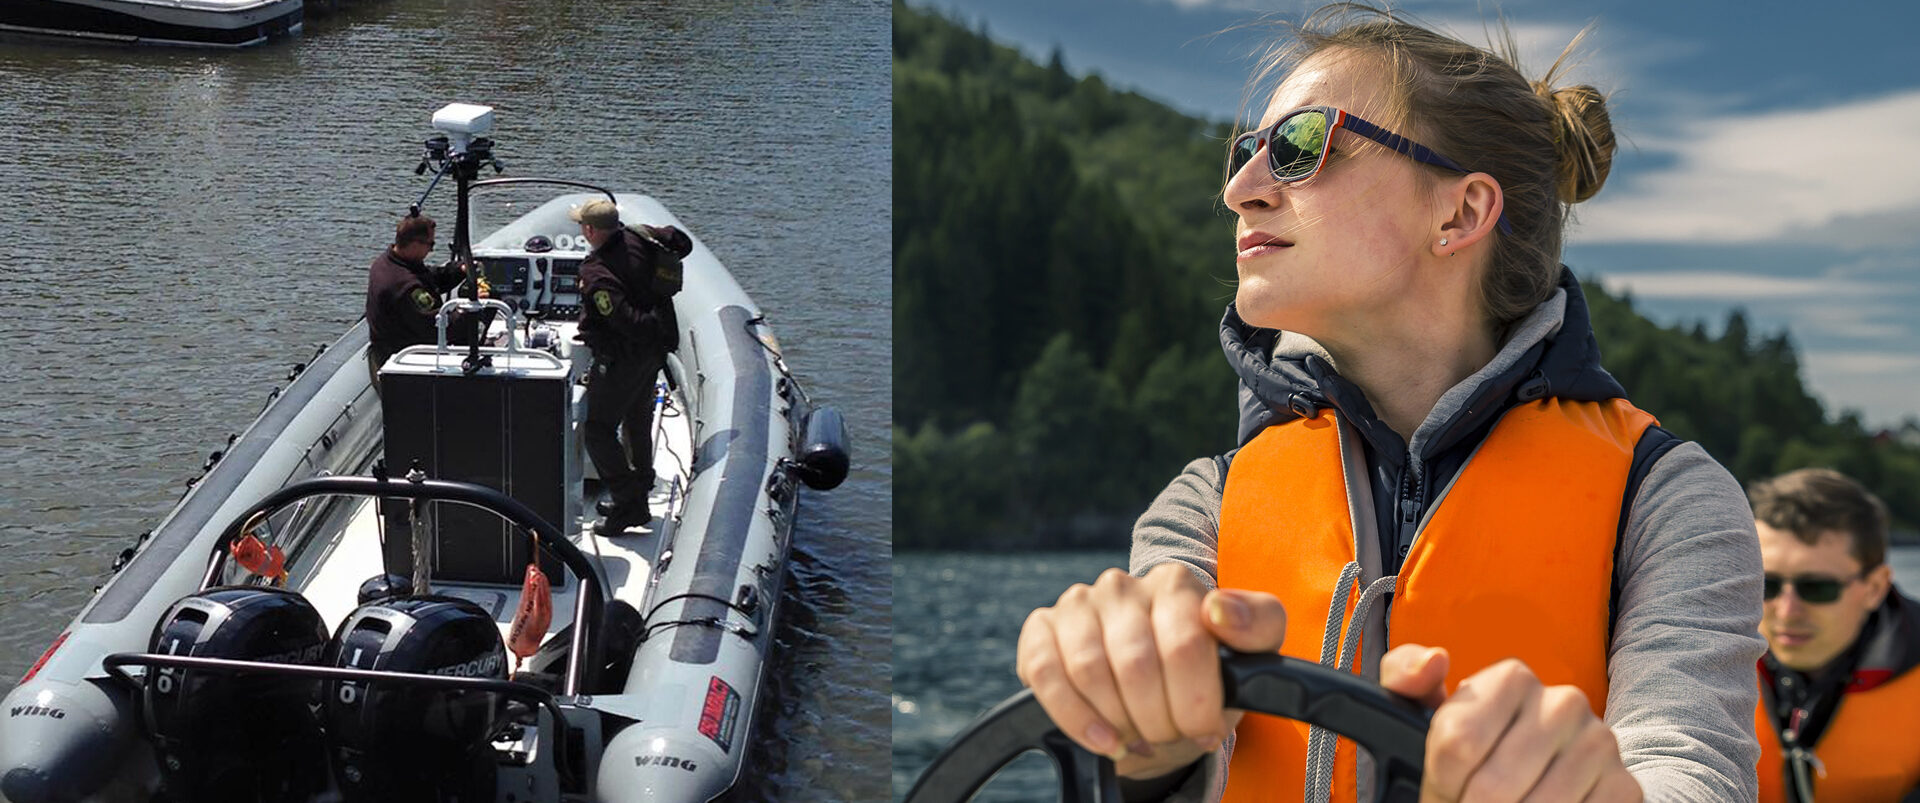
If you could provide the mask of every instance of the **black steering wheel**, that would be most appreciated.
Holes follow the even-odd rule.
[[[1221,651],[1225,707],[1297,720],[1329,729],[1369,750],[1376,766],[1375,800],[1396,803],[1418,801],[1430,713],[1413,701],[1387,691],[1375,683],[1315,663],[1273,654],[1246,654]],[[963,803],[1000,769],[1027,750],[1040,750],[1053,759],[1060,771],[1061,803],[1118,803],[1120,797],[1113,763],[1076,745],[1059,730],[1027,689],[993,707],[946,746],[924,770],[905,798],[905,803]]]

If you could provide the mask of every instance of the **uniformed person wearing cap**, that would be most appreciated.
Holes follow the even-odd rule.
[[[437,343],[435,317],[447,294],[461,283],[463,273],[456,267],[429,268],[424,261],[435,245],[436,221],[423,215],[409,215],[398,221],[394,241],[372,263],[369,273],[365,315],[370,329],[369,369],[378,391],[378,371],[391,355],[409,346]],[[449,322],[449,342],[467,346],[477,329],[475,322],[460,315]]]
[[[579,333],[594,354],[586,396],[587,410],[584,433],[585,447],[608,492],[609,501],[598,508],[607,518],[600,526],[601,533],[613,534],[652,522],[646,497],[653,484],[650,393],[668,352],[677,347],[678,327],[671,296],[680,289],[680,261],[692,249],[689,237],[671,226],[623,228],[614,202],[595,199],[576,208],[570,213],[593,248],[578,271],[583,302]],[[628,447],[622,449],[618,432],[624,428]]]

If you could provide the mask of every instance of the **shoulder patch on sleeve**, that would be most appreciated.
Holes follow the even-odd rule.
[[[593,292],[593,300],[598,313],[603,316],[610,316],[613,310],[613,303],[610,294],[607,290],[602,289]]]
[[[423,313],[431,314],[437,312],[437,305],[432,294],[424,288],[417,287],[411,292],[410,297],[415,306]]]

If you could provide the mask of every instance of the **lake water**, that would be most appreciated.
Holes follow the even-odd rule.
[[[116,554],[169,510],[209,453],[249,423],[292,366],[337,337],[362,313],[367,264],[391,237],[394,221],[426,186],[412,171],[433,110],[452,100],[495,105],[497,153],[511,174],[572,178],[655,195],[704,240],[769,315],[797,375],[816,399],[842,409],[854,450],[854,473],[838,491],[802,497],[773,675],[742,800],[880,800],[886,793],[891,500],[890,7],[882,0],[575,0],[366,0],[308,22],[304,36],[239,53],[138,49],[0,40],[0,273],[18,331],[0,350],[0,691],[10,687],[90,596]],[[450,221],[448,191],[428,211]]]
[[[1034,608],[1052,604],[1067,587],[1077,582],[1092,582],[1106,567],[1126,565],[1126,553],[1117,552],[1000,554],[902,553],[894,558],[893,696],[893,796],[900,800],[924,766],[965,726],[994,704],[1022,688],[1013,671],[1017,637],[1024,620]],[[1031,753],[1005,768],[976,800],[1002,802],[1055,800],[1056,773],[1050,760]],[[1920,547],[1900,547],[1888,555],[1899,587],[1911,594],[1920,590]]]

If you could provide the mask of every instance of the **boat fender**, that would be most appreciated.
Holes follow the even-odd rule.
[[[831,490],[843,482],[849,470],[849,457],[844,422],[837,410],[831,407],[817,407],[809,413],[803,430],[805,434],[795,467],[796,473],[802,481],[815,490]]]
[[[510,627],[507,643],[509,650],[522,661],[537,652],[552,620],[551,588],[547,578],[535,562],[530,562],[526,568],[519,605]]]

